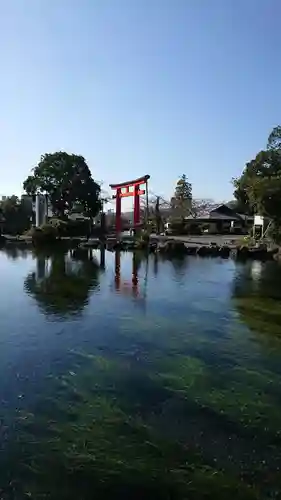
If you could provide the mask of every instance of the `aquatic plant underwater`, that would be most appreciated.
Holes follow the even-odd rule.
[[[168,307],[162,309],[162,315],[153,308],[146,313],[134,308],[134,317],[125,309],[114,320],[115,328],[95,337],[94,345],[85,344],[83,349],[69,349],[67,360],[58,372],[49,375],[41,390],[37,390],[28,401],[23,394],[14,408],[3,407],[2,413],[0,467],[1,474],[0,489],[2,499],[96,499],[119,498],[173,500],[218,498],[263,499],[279,498],[281,489],[281,401],[280,396],[281,370],[280,365],[281,345],[278,283],[270,290],[278,270],[267,263],[259,280],[253,280],[250,267],[244,265],[238,268],[229,299],[209,298],[186,312],[176,296],[171,297],[170,303],[175,309],[172,317]],[[51,318],[62,310],[72,314],[59,299],[61,286],[54,275],[51,282],[31,283],[28,292],[38,297],[39,308],[46,304],[42,310]],[[97,288],[95,267],[91,281],[84,269],[76,278],[89,280],[87,286]],[[56,300],[56,309],[50,308],[53,293]],[[93,337],[99,327],[97,322],[93,327]],[[87,300],[87,294],[83,292],[83,303]],[[180,277],[181,267],[175,269]],[[49,295],[45,300],[44,291]]]

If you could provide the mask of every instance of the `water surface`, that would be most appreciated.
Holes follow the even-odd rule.
[[[280,474],[281,400],[281,326],[281,268],[275,263],[250,262],[238,264],[230,260],[189,257],[171,261],[152,255],[65,251],[33,253],[10,247],[0,253],[0,391],[1,413],[0,450],[0,498],[70,499],[117,498],[190,499],[213,498],[280,498],[281,484]]]

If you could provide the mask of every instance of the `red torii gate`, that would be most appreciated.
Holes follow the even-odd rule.
[[[121,198],[134,196],[134,229],[140,224],[140,195],[144,194],[148,192],[148,180],[150,177],[150,175],[146,175],[139,178],[131,181],[127,181],[122,183],[110,185],[111,189],[116,190],[116,195],[113,197],[116,198],[116,234],[120,233],[122,229],[121,225]],[[146,191],[140,188],[141,184],[146,184]],[[130,190],[130,187],[133,187],[133,190]]]

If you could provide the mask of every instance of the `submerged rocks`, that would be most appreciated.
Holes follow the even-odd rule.
[[[148,249],[150,253],[156,253],[158,249],[158,247],[157,242],[150,242],[149,247]]]
[[[186,243],[185,246],[187,255],[196,255],[197,253],[197,247],[195,246],[188,246]]]
[[[259,260],[267,260],[272,259],[274,254],[272,251],[268,251],[267,246],[265,245],[258,245],[260,246],[250,247],[242,246],[237,248],[236,256],[238,260],[254,259]]]
[[[101,243],[99,239],[94,239],[92,238],[84,242],[80,243],[79,247],[82,248],[86,249],[87,248],[97,249],[99,248]]]
[[[203,246],[199,247],[198,246],[196,253],[199,256],[203,257],[209,255],[210,255],[210,251],[211,247]]]
[[[219,255],[223,258],[229,258],[229,257],[231,253],[231,248],[227,246],[223,245],[225,246],[220,247],[220,250]]]
[[[266,260],[274,258],[281,261],[281,249],[268,250],[265,244],[254,247],[249,247],[244,245],[240,246],[234,246],[234,244],[226,244],[218,245],[214,242],[202,245],[194,242],[185,242],[178,239],[161,239],[155,238],[148,241],[141,238],[137,239],[131,238],[132,239],[117,240],[114,238],[108,238],[106,241],[106,248],[111,251],[145,251],[151,253],[158,253],[169,258],[188,255],[194,255],[200,257],[211,257],[232,258],[240,260],[253,259],[262,260]],[[96,239],[92,239],[87,242],[81,244],[80,247],[87,248],[100,248],[102,242]]]
[[[261,245],[257,247],[250,248],[245,246],[237,247],[229,246],[226,244],[220,246],[215,243],[211,243],[210,245],[198,245],[185,243],[177,240],[170,240],[158,243],[157,250],[158,252],[169,255],[196,255],[200,257],[214,257],[229,258],[230,256],[241,260],[246,259],[252,259],[265,260],[272,259],[276,251],[268,251],[266,245]],[[281,259],[281,250],[278,257]]]
[[[244,246],[240,246],[242,247],[237,247],[236,254],[236,258],[239,259],[243,260],[248,258],[249,251],[248,247]]]
[[[225,258],[229,256],[231,251],[230,247],[225,246],[225,245],[221,247],[215,244],[206,245],[202,245],[190,244],[186,243],[176,240],[168,240],[164,242],[159,242],[157,246],[157,251],[164,254],[175,255],[197,255],[201,257],[218,257],[220,256]]]
[[[163,243],[158,245],[158,251],[162,253],[172,254],[177,255],[181,254],[179,255],[187,254],[185,243],[181,241],[175,240],[168,240]]]
[[[196,254],[203,257],[207,256],[214,257],[219,257],[228,258],[230,254],[231,249],[227,246],[219,246],[215,244],[212,244],[208,246],[202,246],[197,248]]]

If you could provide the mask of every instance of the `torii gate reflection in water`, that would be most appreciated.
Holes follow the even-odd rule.
[[[110,185],[111,189],[116,190],[116,195],[114,196],[116,199],[116,234],[118,235],[122,232],[121,209],[121,198],[134,196],[134,213],[133,224],[135,230],[140,224],[140,195],[146,194],[148,197],[148,181],[150,177],[148,174],[142,177],[131,181],[127,181],[122,183]],[[140,189],[140,186],[144,184],[146,185],[146,190]],[[133,186],[133,190],[129,189]]]

